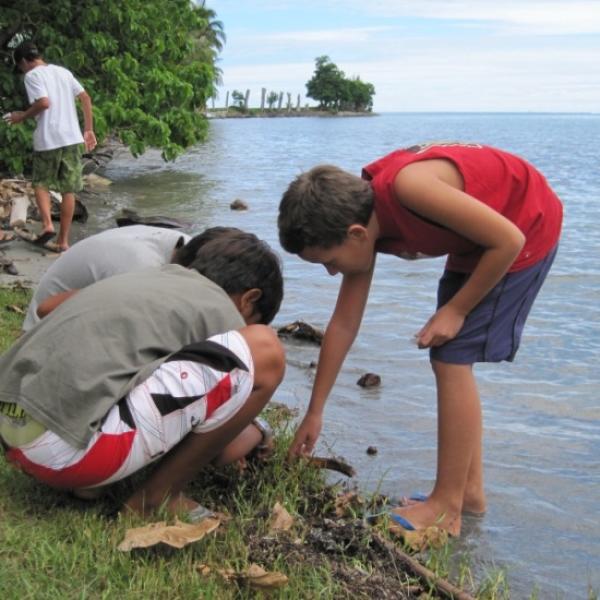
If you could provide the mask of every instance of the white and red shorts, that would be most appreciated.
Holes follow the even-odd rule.
[[[54,487],[63,488],[89,488],[108,484],[124,478],[162,457],[191,432],[200,433],[214,430],[233,417],[244,404],[252,391],[254,376],[253,362],[247,342],[238,331],[231,331],[186,347],[159,366],[149,378],[135,388],[110,410],[85,449],[75,448],[54,433],[48,430],[30,443],[22,446],[9,448],[6,455],[9,461],[38,480]]]

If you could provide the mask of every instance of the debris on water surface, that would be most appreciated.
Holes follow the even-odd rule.
[[[280,337],[291,337],[295,339],[311,342],[320,345],[323,338],[323,332],[309,324],[303,321],[296,321],[277,329],[277,332]]]

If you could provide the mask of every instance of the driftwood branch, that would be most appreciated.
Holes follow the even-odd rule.
[[[307,458],[307,461],[313,466],[320,469],[326,469],[335,471],[343,474],[349,477],[353,477],[355,474],[355,469],[350,465],[338,459],[312,456]]]
[[[379,534],[374,531],[373,538],[377,543],[388,551],[393,557],[397,559],[412,573],[421,580],[430,585],[440,594],[452,600],[475,600],[471,595],[455,586],[446,580],[436,575],[409,555],[402,551],[393,543],[387,540]]]

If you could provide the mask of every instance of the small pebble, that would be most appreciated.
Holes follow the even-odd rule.
[[[381,377],[379,375],[372,373],[367,373],[362,375],[357,382],[357,386],[358,385],[365,388],[374,387],[380,385],[381,381]]]
[[[230,209],[233,210],[247,210],[248,206],[243,200],[239,199],[235,199],[230,205]]]

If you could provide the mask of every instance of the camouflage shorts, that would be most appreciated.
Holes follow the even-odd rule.
[[[33,153],[33,167],[32,182],[33,186],[65,193],[72,193],[80,191],[83,187],[82,176],[82,162],[83,144],[77,144]]]

